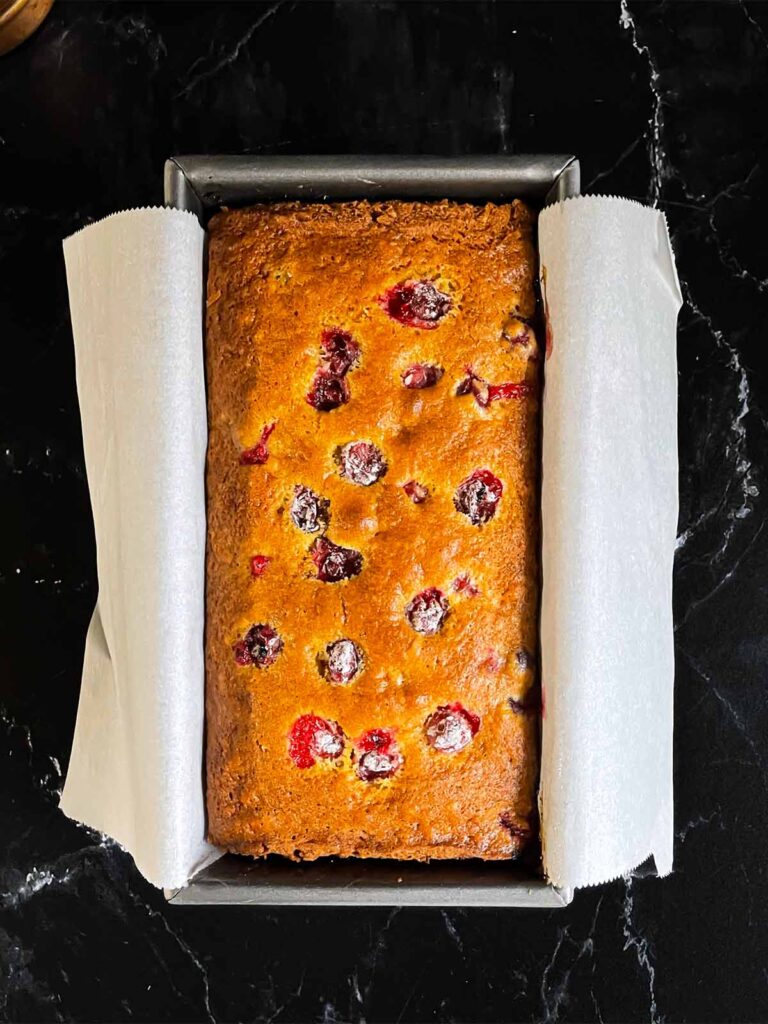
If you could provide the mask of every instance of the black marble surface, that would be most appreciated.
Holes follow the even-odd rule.
[[[70,3],[61,0],[38,35],[0,62],[0,480],[0,1019],[12,1021],[764,1021],[768,1019],[767,841],[768,729],[768,547],[766,543],[768,248],[765,244],[768,53],[768,6],[761,3],[311,3]],[[585,192],[614,192],[657,203],[669,218],[686,300],[679,324],[681,507],[676,576],[676,869],[662,882],[644,873],[578,896],[559,912],[169,908],[118,848],[65,819],[56,808],[74,725],[85,631],[96,593],[93,535],[83,461],[60,239],[114,209],[161,201],[162,161],[173,152],[281,152],[455,153],[574,152],[581,158]]]

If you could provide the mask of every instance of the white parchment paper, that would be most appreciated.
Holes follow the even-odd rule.
[[[546,869],[553,882],[566,888],[596,883],[622,874],[653,853],[660,873],[670,871],[672,850],[672,654],[671,575],[677,508],[675,320],[680,298],[664,221],[659,213],[622,200],[586,197],[549,207],[540,218],[540,247],[554,348],[546,366],[543,454],[543,563],[542,666],[545,694],[541,799]],[[147,208],[114,215],[65,240],[65,250],[86,460],[97,542],[100,595],[88,635],[75,739],[61,805],[66,814],[116,838],[133,856],[140,871],[157,886],[178,887],[220,854],[206,843],[203,780],[204,667],[203,656],[205,515],[204,464],[207,435],[202,348],[203,232],[192,214]]]
[[[202,346],[203,231],[193,215],[173,210],[147,209],[116,214],[70,237],[64,244],[86,462],[96,532],[99,596],[87,639],[76,732],[61,807],[67,815],[114,837],[131,852],[141,873],[158,886],[177,887],[219,853],[206,842],[202,777],[204,576],[205,529],[204,468],[207,433]]]
[[[674,665],[672,607],[672,570],[677,520],[677,409],[676,320],[681,299],[664,218],[660,212],[617,198],[579,197],[545,209],[539,220],[540,259],[551,335],[551,354],[545,372],[542,485],[543,579],[541,636],[544,701],[541,798],[545,868],[551,881],[566,888],[597,884],[629,871],[652,854],[660,875],[671,871],[673,834],[672,754]]]

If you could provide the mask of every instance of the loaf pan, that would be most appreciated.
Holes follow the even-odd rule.
[[[191,155],[174,157],[165,162],[165,205],[194,212],[203,224],[218,208],[281,200],[327,201],[357,199],[452,199],[477,202],[522,199],[540,207],[580,193],[579,161],[572,155],[527,155],[472,157],[318,156],[276,157]],[[401,906],[461,907],[466,906],[557,908],[568,904],[571,895],[513,862],[462,861],[423,863],[359,859],[329,859],[297,864],[274,856],[259,861],[227,854],[195,876],[185,888],[166,890],[166,899],[175,904]]]

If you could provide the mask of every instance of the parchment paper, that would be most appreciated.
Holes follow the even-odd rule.
[[[662,215],[624,200],[584,197],[550,207],[540,217],[540,246],[553,348],[546,366],[543,453],[543,560],[542,665],[545,699],[541,798],[545,864],[551,880],[567,889],[621,875],[652,853],[661,874],[672,868],[672,655],[671,576],[677,508],[675,319],[681,301]],[[204,460],[207,433],[202,352],[203,232],[192,214],[147,208],[115,215],[65,240],[65,251],[86,459],[97,541],[99,598],[88,635],[75,740],[61,805],[66,814],[116,838],[133,855],[140,872],[157,886],[179,887],[219,853],[206,843],[202,770],[204,697]]]
[[[618,198],[578,197],[545,209],[539,220],[540,261],[551,335],[551,354],[545,372],[542,484],[543,576],[541,637],[544,701],[541,800],[545,867],[550,880],[568,889],[598,883],[628,872],[653,853],[659,875],[671,871],[673,832],[672,761],[674,665],[672,607],[672,567],[678,514],[676,320],[681,298],[663,214]]]
[[[207,435],[202,346],[203,231],[193,215],[173,210],[147,209],[116,214],[71,236],[64,244],[86,462],[96,532],[99,597],[87,638],[77,729],[61,803],[65,814],[112,836],[130,851],[141,873],[157,886],[178,887],[219,853],[205,842],[202,772],[203,716],[203,592],[205,537],[204,466]]]

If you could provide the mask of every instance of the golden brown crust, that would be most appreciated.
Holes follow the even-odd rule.
[[[508,340],[534,312],[532,216],[521,203],[499,206],[357,202],[328,205],[276,204],[220,213],[210,222],[207,312],[207,366],[209,399],[207,606],[207,796],[210,840],[233,852],[311,858],[328,854],[419,859],[455,857],[505,858],[515,853],[535,810],[537,716],[520,711],[536,675],[516,654],[537,649],[537,477],[538,365],[532,331],[525,345]],[[331,501],[330,539],[363,553],[361,575],[332,585],[316,580],[308,550],[314,538],[296,529],[288,514],[295,486],[301,484]],[[361,364],[348,373],[351,401],[329,412],[318,412],[304,400],[319,362],[321,333],[327,327],[348,330],[361,347]],[[453,299],[452,309],[434,330],[402,325],[389,317],[377,299],[399,281],[429,279]],[[342,757],[299,769],[288,755],[288,736],[294,720],[309,713],[340,723],[348,742]],[[351,755],[354,739],[375,726],[393,729],[404,764],[391,778],[367,783],[358,778]],[[479,716],[481,725],[471,743],[458,753],[440,753],[425,743],[424,723],[431,711],[457,701]],[[452,503],[457,485],[478,468],[489,468],[503,481],[504,491],[493,520],[474,526]],[[376,484],[361,488],[340,477],[333,451],[356,438],[372,442],[384,452],[389,470]],[[365,651],[364,671],[347,685],[333,685],[318,671],[317,658],[339,637],[351,638]],[[403,612],[410,598],[427,587],[439,587],[450,601],[450,613],[436,636],[420,636],[409,626]],[[270,623],[285,642],[275,663],[265,668],[237,665],[232,648],[254,623]],[[482,409],[472,395],[455,395],[467,366],[490,383],[526,381],[534,386],[529,397],[501,399]],[[412,363],[435,363],[446,371],[436,386],[423,390],[404,389],[399,374]],[[240,465],[240,457],[274,421],[266,464]],[[431,495],[422,505],[411,502],[401,486],[413,478],[427,486]],[[272,559],[262,577],[251,578],[249,559],[259,553]],[[480,590],[474,598],[451,587],[465,573]]]

